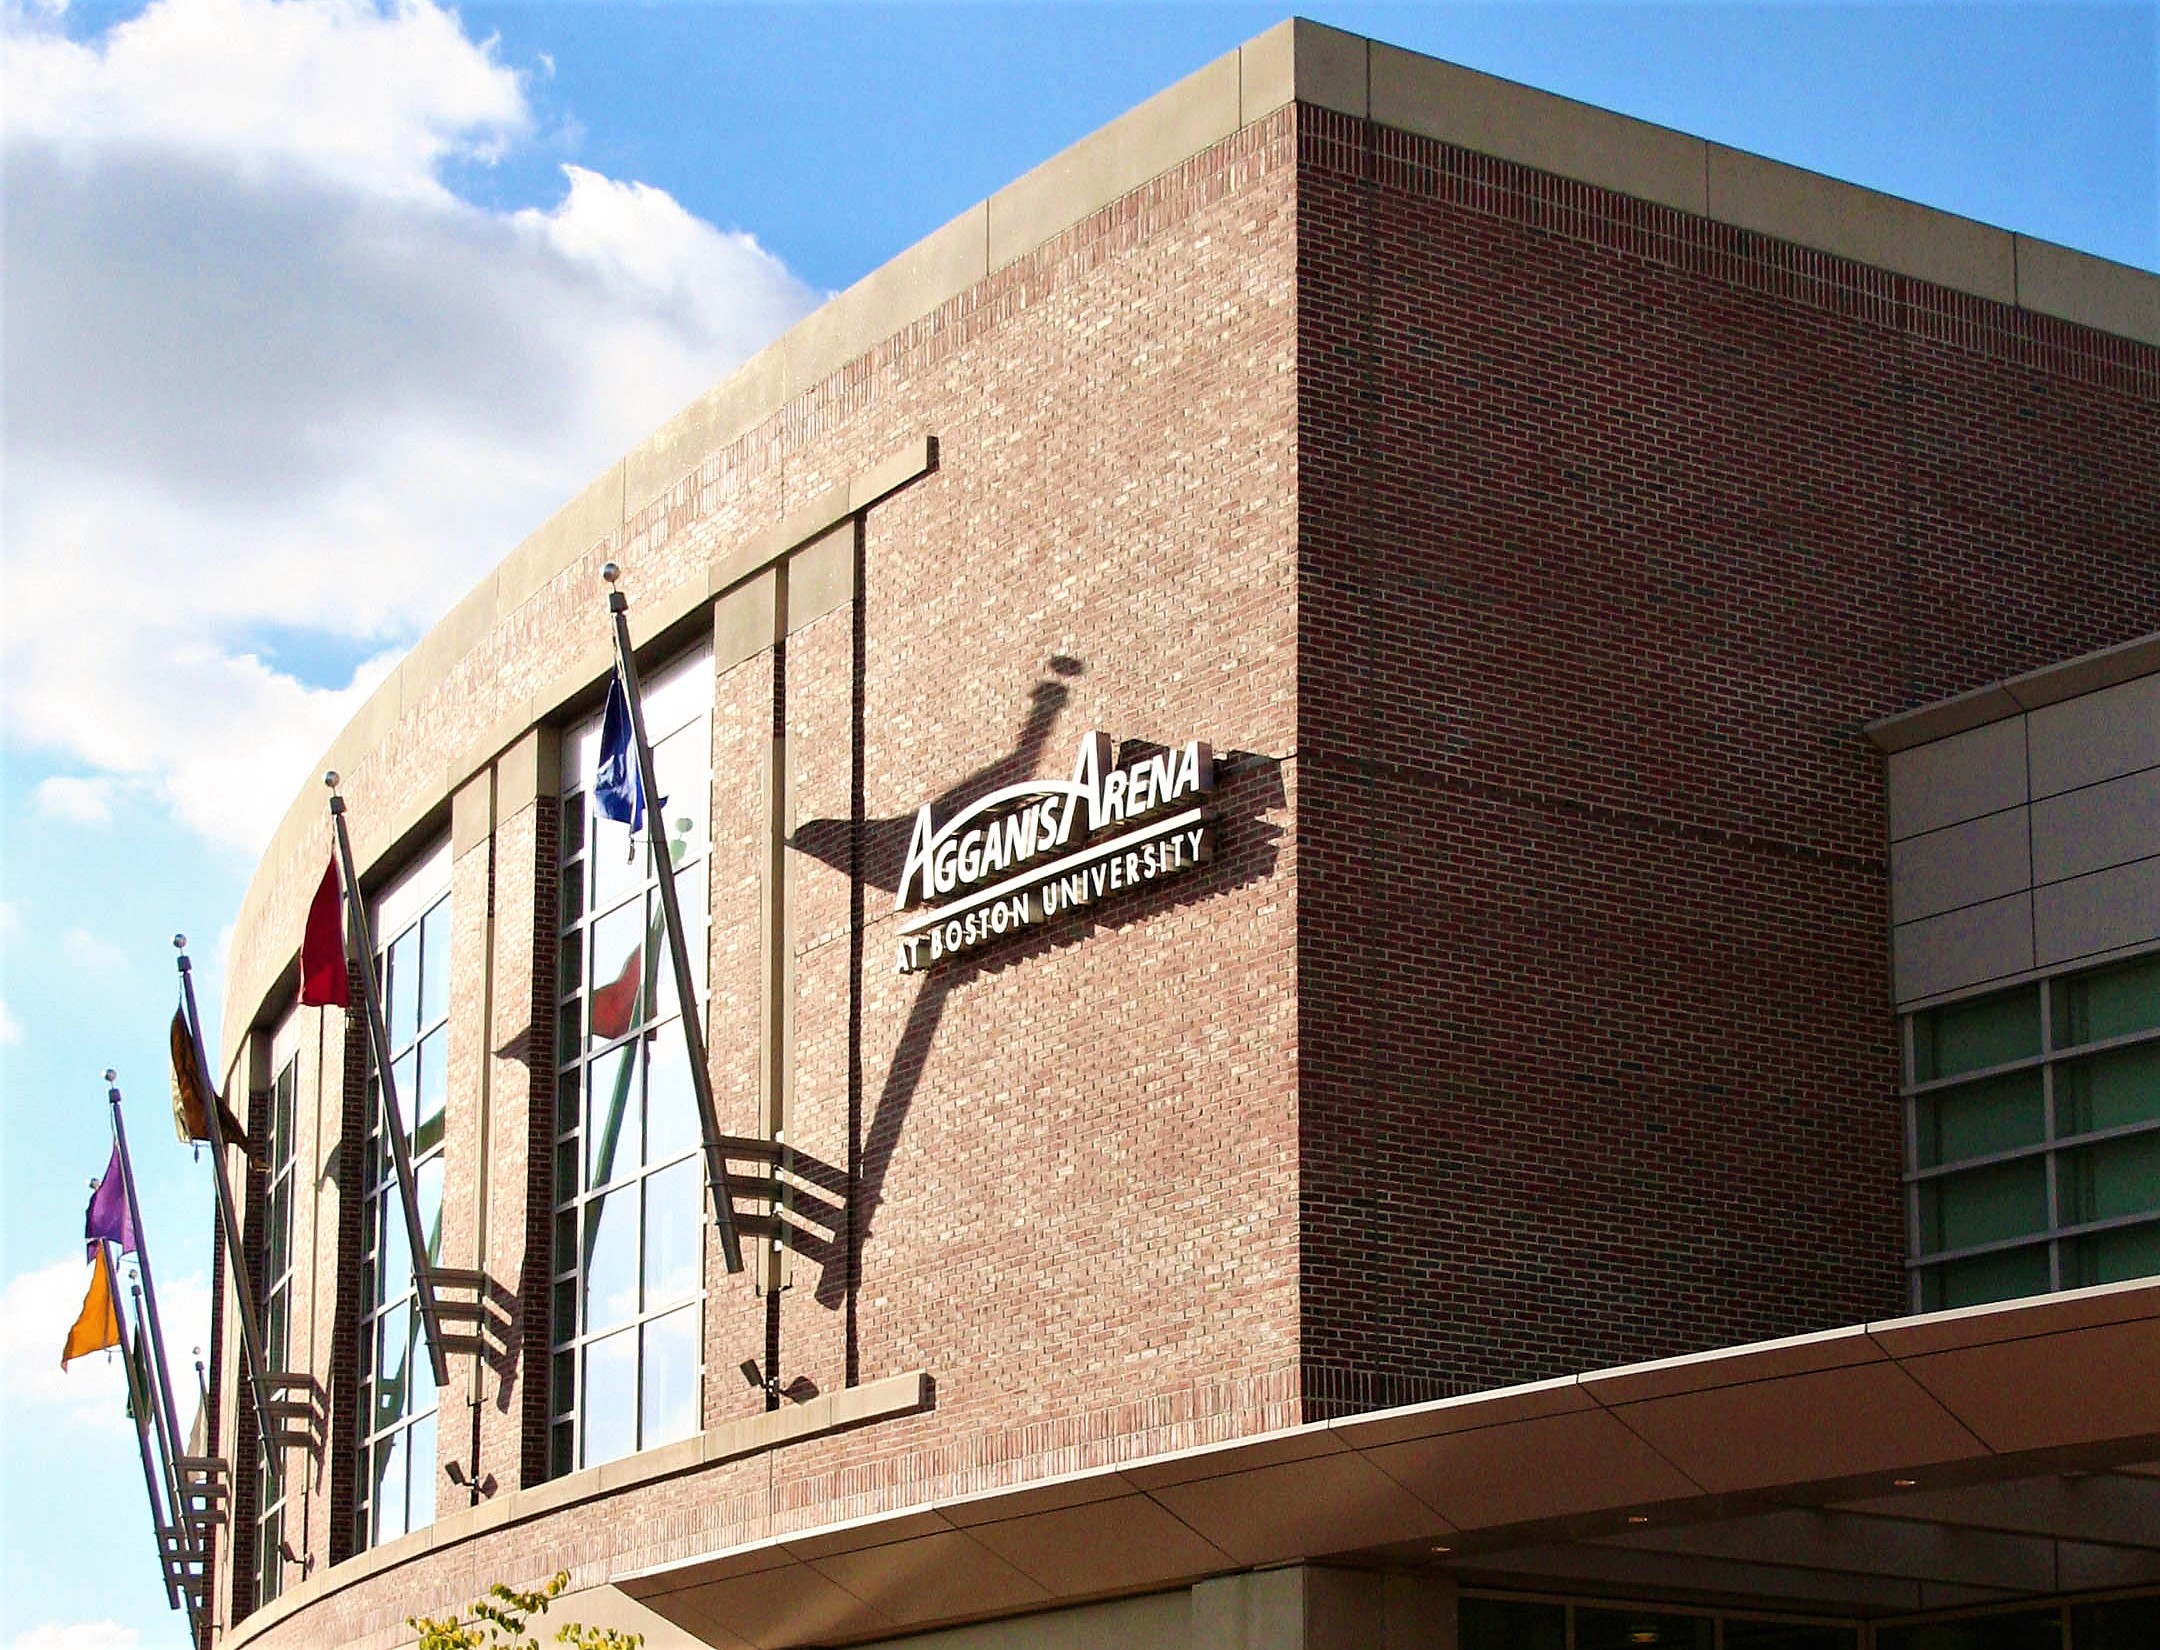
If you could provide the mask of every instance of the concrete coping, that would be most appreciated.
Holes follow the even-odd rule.
[[[1290,18],[1181,80],[1001,189],[834,297],[633,448],[515,550],[443,623],[470,637],[481,614],[498,623],[575,560],[689,475],[708,454],[752,429],[791,399],[1084,218],[1294,101],[1414,133],[2127,338],[2160,346],[2160,276],[1734,149],[1309,21]],[[428,684],[405,681],[407,703]]]
[[[935,1382],[926,1371],[911,1371],[737,1419],[678,1442],[573,1473],[530,1488],[506,1492],[470,1508],[446,1514],[424,1528],[362,1552],[287,1590],[270,1604],[250,1614],[220,1642],[235,1650],[283,1621],[360,1582],[491,1531],[526,1522],[586,1501],[785,1446],[934,1408]],[[522,1586],[532,1577],[498,1577]]]
[[[716,551],[699,573],[638,601],[630,613],[633,646],[640,649],[678,630],[694,615],[937,467],[937,437],[925,436],[907,443],[779,521]],[[596,639],[558,668],[538,691],[515,702],[454,755],[443,770],[442,788],[424,793],[396,817],[353,820],[356,860],[363,880],[379,865],[396,862],[448,814],[458,848],[457,799],[494,763],[563,709],[595,697],[613,668],[611,643]],[[350,774],[366,759],[389,728],[414,710],[460,655],[488,632],[466,632],[461,617],[474,600],[469,597],[390,674],[316,765]],[[297,983],[298,912],[274,970],[262,966],[240,979],[228,959],[222,1039],[235,1061],[244,1042],[240,1034]],[[308,784],[293,801],[261,857],[236,919],[235,935],[249,931],[266,892],[263,869],[281,864],[295,845],[321,830],[323,791]]]
[[[2160,631],[2130,641],[2069,659],[1962,694],[1869,723],[1864,730],[1868,738],[1885,753],[1902,751],[2160,671]]]

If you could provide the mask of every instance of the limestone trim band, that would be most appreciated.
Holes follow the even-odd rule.
[[[540,1519],[586,1501],[796,1443],[935,1409],[935,1380],[927,1371],[915,1370],[846,1388],[774,1411],[743,1416],[679,1442],[573,1473],[538,1486],[500,1494],[471,1508],[446,1515],[422,1530],[358,1553],[294,1587],[232,1628],[220,1641],[225,1650],[237,1650],[283,1622],[357,1584],[495,1530]],[[432,1607],[464,1602],[460,1592],[437,1599]]]

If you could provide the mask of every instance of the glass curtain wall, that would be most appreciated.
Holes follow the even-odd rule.
[[[1907,1022],[1908,1193],[1916,1306],[1932,1310],[2160,1274],[2160,952],[2126,962],[2063,975],[1910,1015]]]
[[[288,1060],[273,1081],[267,1145],[268,1176],[263,1243],[261,1318],[265,1355],[270,1369],[291,1369],[294,1268],[295,1184],[294,1115],[298,1060]],[[275,1501],[269,1476],[270,1445],[258,1438],[257,1465],[258,1511],[255,1547],[255,1601],[258,1608],[280,1596],[283,1574],[284,1515],[294,1479],[289,1455],[282,1456]]]
[[[1678,1605],[1507,1598],[1465,1594],[1459,1604],[1459,1650],[1861,1650],[1862,1630],[1856,1624],[1727,1612]],[[1876,1625],[1871,1642],[1876,1650],[2150,1650],[2160,1643],[2160,1595],[2137,1595],[2065,1605],[2019,1606]]]
[[[418,1312],[408,1237],[391,1146],[383,1131],[383,1104],[371,1055],[362,1177],[363,1311],[360,1340],[362,1368],[359,1412],[364,1435],[356,1517],[358,1546],[367,1548],[432,1523],[435,1509],[437,1392]],[[421,1220],[430,1261],[440,1261],[448,1038],[451,860],[446,839],[393,882],[373,905],[371,916],[399,1111],[413,1163]]]
[[[701,1426],[704,1181],[700,1133],[652,854],[644,833],[599,817],[589,800],[601,732],[597,714],[564,734],[553,1250],[550,1472],[556,1475],[693,1435]],[[653,812],[666,829],[699,1000],[704,1000],[708,950],[713,670],[708,648],[645,675],[644,711],[663,801]]]

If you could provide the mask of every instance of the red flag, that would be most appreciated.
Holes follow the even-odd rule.
[[[626,1035],[634,1022],[642,971],[642,945],[633,950],[614,982],[593,989],[590,1002],[592,1036],[602,1039],[612,1039]]]
[[[300,1003],[309,1006],[347,1006],[350,992],[343,928],[341,898],[337,869],[334,861],[327,869],[309,909],[302,942]]]

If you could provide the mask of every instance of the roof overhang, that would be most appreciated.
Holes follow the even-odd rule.
[[[1879,749],[1895,753],[2129,681],[2160,671],[2160,631],[2108,647],[1868,723],[1863,732]]]
[[[1382,1411],[817,1528],[617,1579],[623,1591],[710,1644],[773,1647],[857,1641],[1191,1583],[1216,1574],[1303,1560],[1435,1568],[1469,1578],[1519,1577],[1883,1615],[1976,1600],[2160,1580],[2160,1470],[2137,1470],[2160,1456],[2160,1282],[2149,1281],[1860,1326]]]

